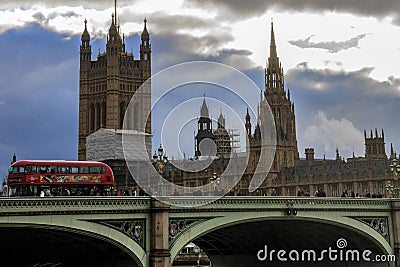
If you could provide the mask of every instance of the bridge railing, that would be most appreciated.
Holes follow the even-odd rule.
[[[391,209],[391,205],[392,199],[350,198],[327,198],[303,197],[224,197],[211,203],[212,198],[195,196],[191,197],[183,196],[181,197],[172,197],[168,198],[171,211],[186,210],[194,209],[199,210],[223,210],[221,211],[234,210],[270,210],[283,209],[287,207],[294,207],[304,210],[328,210],[387,211]],[[46,198],[0,198],[0,215],[17,215],[21,213],[44,214],[92,213],[126,213],[149,212],[151,208],[151,197],[50,197]]]
[[[4,198],[0,198],[0,215],[17,215],[22,213],[43,214],[57,214],[80,213],[125,213],[148,212],[150,208],[150,197],[52,197],[38,198],[34,197],[30,198]]]
[[[359,211],[364,209],[369,211],[374,210],[390,210],[392,199],[353,198],[333,198],[327,197],[323,198],[311,197],[261,197],[257,196],[251,197],[239,197],[233,196],[231,197],[224,197],[206,205],[203,205],[211,201],[208,197],[176,197],[170,198],[171,206],[172,209],[196,208],[197,209],[212,209],[216,210],[221,209],[225,210],[230,209],[247,209],[258,209],[267,210],[280,209],[292,206],[306,210],[345,210],[357,210]]]

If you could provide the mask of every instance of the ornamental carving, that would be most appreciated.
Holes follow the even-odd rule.
[[[168,229],[169,233],[169,237],[170,241],[176,237],[182,232],[189,227],[191,227],[196,224],[197,224],[206,220],[207,219],[170,219],[169,222],[169,227]]]
[[[145,220],[134,220],[130,221],[97,221],[99,222],[96,222],[109,227],[115,229],[124,234],[128,236],[141,246],[143,248],[145,248]]]
[[[389,229],[388,218],[384,217],[385,218],[354,218],[357,220],[362,222],[366,224],[372,228],[385,238],[388,242],[390,241],[389,238]]]

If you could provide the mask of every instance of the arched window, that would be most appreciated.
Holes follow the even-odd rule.
[[[97,103],[96,106],[96,130],[100,128],[101,124],[101,114],[100,103]]]
[[[139,108],[138,103],[135,103],[133,107],[134,107],[133,110],[133,126],[135,130],[142,130],[142,131],[145,129],[139,129],[140,125],[139,117],[140,119]]]
[[[277,87],[277,74],[274,72],[272,75],[272,87],[275,88]]]
[[[90,107],[90,116],[89,120],[90,126],[89,128],[90,132],[93,132],[95,127],[95,108],[94,104],[91,104]]]
[[[120,115],[119,113],[120,117],[119,115],[120,119],[120,128],[122,129],[124,121],[125,111],[125,104],[126,103],[122,102],[120,104],[120,113],[119,111]]]
[[[102,124],[101,126],[105,128],[106,128],[107,124],[106,122],[107,120],[107,109],[106,102],[103,102],[102,105]]]

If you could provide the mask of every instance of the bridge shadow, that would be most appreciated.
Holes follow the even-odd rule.
[[[123,267],[127,266],[132,267],[138,266],[132,258],[118,246],[107,241],[89,235],[54,229],[31,227],[0,227],[1,247],[1,262],[0,266],[14,267],[19,266],[44,266],[48,267],[53,266],[75,266],[79,267],[88,266],[104,267],[115,266]]]

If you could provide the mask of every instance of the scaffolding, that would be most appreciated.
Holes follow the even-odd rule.
[[[228,156],[232,153],[237,153],[239,148],[240,148],[240,134],[238,129],[222,129],[220,128],[214,131],[215,141],[217,148],[217,155],[221,155]]]

